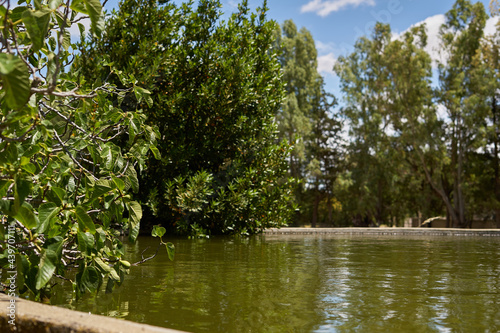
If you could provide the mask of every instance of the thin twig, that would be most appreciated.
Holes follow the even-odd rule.
[[[151,256],[146,258],[143,257],[144,252],[150,248],[150,246],[146,247],[147,248],[143,250],[141,254],[141,258],[144,258],[141,261],[131,264],[132,266],[136,266],[154,258],[158,253],[159,249],[161,245],[161,243],[159,243],[155,253]]]

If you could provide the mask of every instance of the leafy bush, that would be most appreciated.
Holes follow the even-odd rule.
[[[0,6],[0,13],[3,26],[1,31],[0,76],[1,117],[0,124],[0,210],[3,215],[0,226],[0,265],[10,271],[17,271],[17,285],[20,293],[31,293],[38,298],[50,295],[50,286],[58,279],[71,280],[77,295],[97,290],[102,283],[106,282],[108,291],[121,282],[130,264],[124,260],[120,234],[127,230],[131,241],[137,237],[142,213],[141,205],[132,199],[131,192],[138,192],[139,184],[136,169],[145,166],[145,155],[148,150],[154,150],[159,133],[145,122],[145,116],[140,110],[126,111],[111,102],[110,94],[120,103],[129,91],[137,91],[144,96],[149,92],[136,86],[134,80],[127,76],[121,76],[121,90],[104,80],[93,83],[78,78],[79,67],[71,67],[76,46],[72,44],[69,30],[84,14],[90,16],[92,33],[98,36],[103,26],[101,4],[96,0],[76,0],[66,3],[56,0],[45,2],[19,1],[19,6],[12,8],[9,1]]]
[[[119,77],[108,70],[92,69],[92,59],[105,58],[114,67],[133,76],[151,92],[151,101],[140,101],[132,96],[127,102],[132,108],[138,105],[144,108],[149,124],[158,125],[161,139],[158,143],[161,160],[149,159],[141,180],[141,197],[143,203],[148,203],[153,213],[151,220],[179,233],[204,235],[208,234],[255,233],[267,227],[281,226],[288,221],[293,211],[290,197],[293,180],[284,180],[287,175],[286,159],[290,151],[289,144],[278,142],[274,117],[281,104],[284,91],[278,60],[272,49],[275,22],[266,20],[266,4],[255,13],[251,13],[245,0],[227,21],[222,21],[219,1],[203,0],[194,10],[191,2],[178,7],[170,1],[160,5],[156,0],[126,0],[120,3],[120,8],[106,23],[106,33],[94,39],[82,48],[81,67],[86,69],[83,77],[91,81],[107,78],[120,85]]]

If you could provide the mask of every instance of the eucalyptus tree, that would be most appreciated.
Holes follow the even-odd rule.
[[[327,199],[327,206],[331,208],[333,183],[337,173],[338,166],[341,123],[332,108],[337,104],[334,96],[326,92],[324,88],[324,81],[317,69],[317,52],[314,40],[310,32],[304,28],[298,29],[292,20],[287,20],[283,24],[281,29],[277,28],[275,47],[279,52],[279,59],[282,69],[286,93],[285,99],[276,117],[281,137],[293,143],[293,150],[289,160],[290,175],[302,181],[302,185],[296,192],[296,200],[300,205],[306,222],[311,221],[313,226],[317,224],[320,200]],[[331,223],[331,209],[328,209],[329,220]]]
[[[312,118],[313,99],[321,96],[322,79],[317,70],[317,53],[314,40],[311,34],[307,29],[303,28],[298,31],[296,26],[292,20],[288,20],[283,23],[278,39],[280,42],[278,46],[279,52],[279,61],[282,67],[283,79],[285,86],[285,101],[277,114],[277,118],[281,137],[285,138],[295,146],[290,158],[290,172],[292,177],[303,178],[305,174],[306,158],[306,140],[311,133],[312,127],[311,116]]]
[[[111,291],[114,285],[121,283],[131,264],[125,260],[120,235],[128,230],[130,241],[137,239],[142,212],[141,207],[131,194],[139,190],[136,169],[145,166],[145,152],[155,149],[158,132],[144,122],[144,114],[138,110],[122,110],[111,103],[108,96],[112,95],[120,102],[128,91],[139,90],[142,97],[149,92],[137,86],[135,81],[123,75],[122,90],[105,81],[88,83],[78,78],[79,67],[71,67],[76,46],[71,43],[70,28],[78,23],[84,17],[90,17],[91,33],[99,35],[103,27],[102,5],[98,0],[68,1],[21,1],[14,6],[10,1],[3,1],[0,7],[0,50],[0,214],[0,265],[10,273],[1,277],[10,295],[31,294],[37,298],[50,297],[52,286],[66,279],[72,284],[77,297],[86,292],[95,292],[106,281],[106,291]],[[120,146],[116,145],[119,139],[127,142]]]
[[[327,217],[323,219],[331,225],[332,221],[334,193],[334,185],[340,170],[342,156],[343,142],[341,137],[342,123],[340,119],[333,109],[337,102],[336,98],[331,94],[327,93],[322,85],[320,95],[315,96],[312,100],[311,125],[311,132],[306,141],[307,157],[308,163],[306,169],[307,174],[306,181],[309,189],[307,196],[312,197],[311,226],[315,227],[320,217],[320,203],[326,199],[326,211],[321,212]]]
[[[421,184],[423,178],[434,193],[439,197],[452,225],[458,227],[465,227],[471,222],[472,214],[483,211],[490,201],[489,207],[497,203],[486,198],[487,182],[489,171],[498,172],[498,140],[496,118],[498,84],[495,42],[485,43],[483,32],[487,16],[481,3],[472,4],[468,1],[459,0],[446,15],[446,22],[441,28],[440,36],[445,60],[439,64],[439,88],[434,92],[431,87],[432,70],[430,57],[424,50],[427,38],[424,26],[414,27],[398,38],[392,38],[389,27],[378,23],[372,39],[363,38],[358,41],[355,52],[346,58],[340,58],[336,68],[341,80],[342,88],[347,97],[347,105],[344,109],[344,114],[350,122],[353,139],[349,156],[354,163],[350,172],[358,197],[364,198],[375,193],[369,183],[376,175],[369,175],[366,170],[373,170],[377,163],[384,162],[381,170],[391,179],[398,179],[390,185],[390,192],[403,193],[408,181],[423,191],[427,191]],[[420,207],[425,207],[423,192],[415,198]],[[490,163],[481,163],[489,158],[480,152],[492,149]],[[427,213],[439,213],[440,207],[433,205]],[[438,117],[438,109],[446,110],[446,116]]]
[[[440,214],[440,205],[429,205],[428,190],[424,184],[426,183],[440,199],[448,211],[453,209],[449,193],[446,188],[446,176],[447,146],[444,138],[444,120],[439,118],[437,112],[438,110],[434,100],[434,94],[431,84],[432,72],[431,57],[425,50],[427,43],[427,36],[425,24],[412,28],[397,39],[393,40],[388,46],[385,53],[389,74],[389,84],[387,93],[389,104],[386,109],[394,132],[395,149],[403,156],[410,169],[414,174],[413,180],[415,188],[420,190],[413,198],[415,205],[415,209],[408,209],[407,213],[419,213],[430,217]]]
[[[496,217],[496,223],[499,228],[500,226],[500,107],[500,23],[497,23],[497,28],[494,34],[488,36],[484,36],[480,47],[473,60],[473,68],[471,72],[471,84],[475,86],[477,96],[487,110],[486,116],[483,120],[482,125],[485,131],[484,149],[479,149],[475,156],[475,161],[472,161],[475,167],[472,171],[475,176],[476,184],[473,189],[474,203],[472,209],[473,213],[487,213],[492,212]],[[492,10],[492,15],[496,15],[496,11]]]
[[[467,168],[471,161],[472,156],[479,148],[484,146],[485,119],[489,110],[486,100],[480,97],[482,84],[474,81],[473,77],[478,63],[473,60],[480,49],[487,17],[483,4],[479,2],[473,4],[467,0],[457,0],[450,11],[446,12],[446,22],[441,28],[440,32],[442,47],[446,61],[439,64],[439,80],[440,86],[437,93],[439,101],[446,111],[448,120],[445,136],[449,152],[449,161],[448,170],[450,174],[451,196],[452,208],[447,202],[448,212],[454,226],[461,227],[467,226],[471,216],[467,212],[468,199],[471,199],[468,185],[472,182],[470,173]]]
[[[349,127],[350,141],[347,148],[347,157],[348,165],[343,178],[349,180],[350,184],[348,192],[351,196],[345,196],[341,206],[353,216],[356,225],[365,225],[387,223],[391,218],[391,212],[396,212],[396,208],[402,206],[401,200],[402,196],[398,194],[398,188],[401,178],[397,173],[404,174],[404,164],[400,155],[394,150],[393,135],[394,127],[391,123],[390,113],[392,101],[390,94],[391,81],[390,62],[387,52],[391,42],[391,33],[389,25],[377,24],[371,38],[363,37],[356,42],[354,52],[347,56],[339,57],[335,70],[341,81],[341,88],[345,97],[345,105],[341,111]]]

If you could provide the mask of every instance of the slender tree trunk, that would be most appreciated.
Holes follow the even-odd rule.
[[[458,217],[454,208],[451,203],[450,199],[449,198],[442,188],[439,188],[433,181],[422,154],[419,152],[419,156],[423,167],[427,182],[429,183],[431,187],[441,198],[446,207],[448,215],[449,215],[452,221],[453,225],[454,227],[457,220],[458,222]]]
[[[333,219],[333,214],[332,199],[331,195],[329,195],[328,198],[328,224],[331,225],[332,225]]]
[[[494,136],[493,140],[494,148],[494,154],[493,158],[494,164],[494,174],[495,194],[497,202],[496,203],[495,216],[496,224],[497,228],[500,228],[500,171],[499,148],[499,143],[500,133],[498,121],[497,116],[497,100],[494,95],[492,102],[492,114],[494,130]]]
[[[313,206],[313,211],[311,225],[312,228],[316,228],[318,219],[319,203],[320,203],[321,197],[318,191],[316,191]]]

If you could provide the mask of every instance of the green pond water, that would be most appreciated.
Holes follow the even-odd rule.
[[[132,268],[123,285],[110,294],[101,293],[69,304],[62,294],[51,301],[72,309],[121,318],[132,321],[193,332],[500,332],[500,238],[436,237],[407,238],[347,236],[280,236],[262,235],[250,238],[214,238],[206,240],[174,239],[176,254],[174,263],[169,261],[164,250],[153,260]],[[142,236],[135,245],[127,245],[127,257],[131,262],[140,261],[142,250],[151,245],[145,256],[153,254],[159,240]]]

